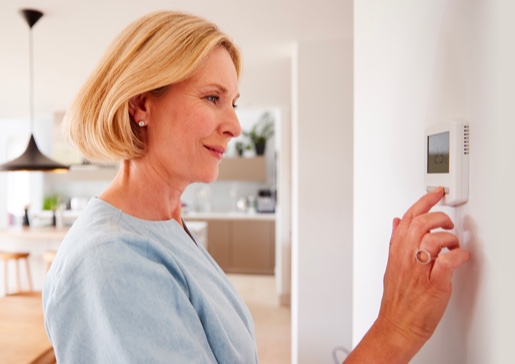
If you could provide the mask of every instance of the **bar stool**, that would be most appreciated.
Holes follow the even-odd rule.
[[[48,272],[53,261],[56,255],[57,251],[53,250],[48,250],[44,252],[42,256],[45,263],[45,272]]]
[[[0,260],[3,261],[4,267],[4,289],[5,295],[12,294],[8,292],[9,288],[8,269],[8,261],[12,260],[15,262],[16,276],[16,292],[12,293],[21,293],[20,265],[21,265],[20,261],[23,260],[25,261],[26,272],[27,276],[28,288],[29,288],[28,292],[32,292],[33,290],[29,264],[28,258],[31,253],[25,252],[8,252],[0,251]]]

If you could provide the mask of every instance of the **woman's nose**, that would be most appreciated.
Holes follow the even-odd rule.
[[[223,134],[230,137],[230,138],[234,138],[240,136],[242,132],[241,126],[239,122],[239,120],[234,109],[232,107],[230,111],[229,111],[225,121],[223,124]]]

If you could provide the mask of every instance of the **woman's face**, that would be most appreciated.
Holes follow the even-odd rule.
[[[148,152],[144,157],[154,170],[171,183],[213,182],[218,177],[218,166],[231,138],[241,135],[241,128],[234,109],[236,101],[239,96],[237,75],[232,59],[225,48],[219,47],[212,51],[207,60],[190,78],[169,87],[161,94],[144,93],[144,104],[146,115]],[[139,120],[136,115],[135,122]]]

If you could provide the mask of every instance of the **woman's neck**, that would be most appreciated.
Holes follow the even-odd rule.
[[[154,169],[142,162],[134,161],[123,161],[117,174],[109,186],[99,197],[101,199],[120,209],[125,213],[144,220],[159,221],[174,219],[182,226],[181,213],[181,197],[183,192],[187,185],[183,183],[183,187],[178,183],[174,184],[172,179],[163,177]]]

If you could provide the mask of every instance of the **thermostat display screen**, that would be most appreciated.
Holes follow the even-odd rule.
[[[443,133],[433,134],[428,136],[428,141],[427,145],[428,147],[427,154],[428,152],[427,165],[427,173],[449,173],[449,152],[450,148],[449,139],[449,132],[441,132]]]

